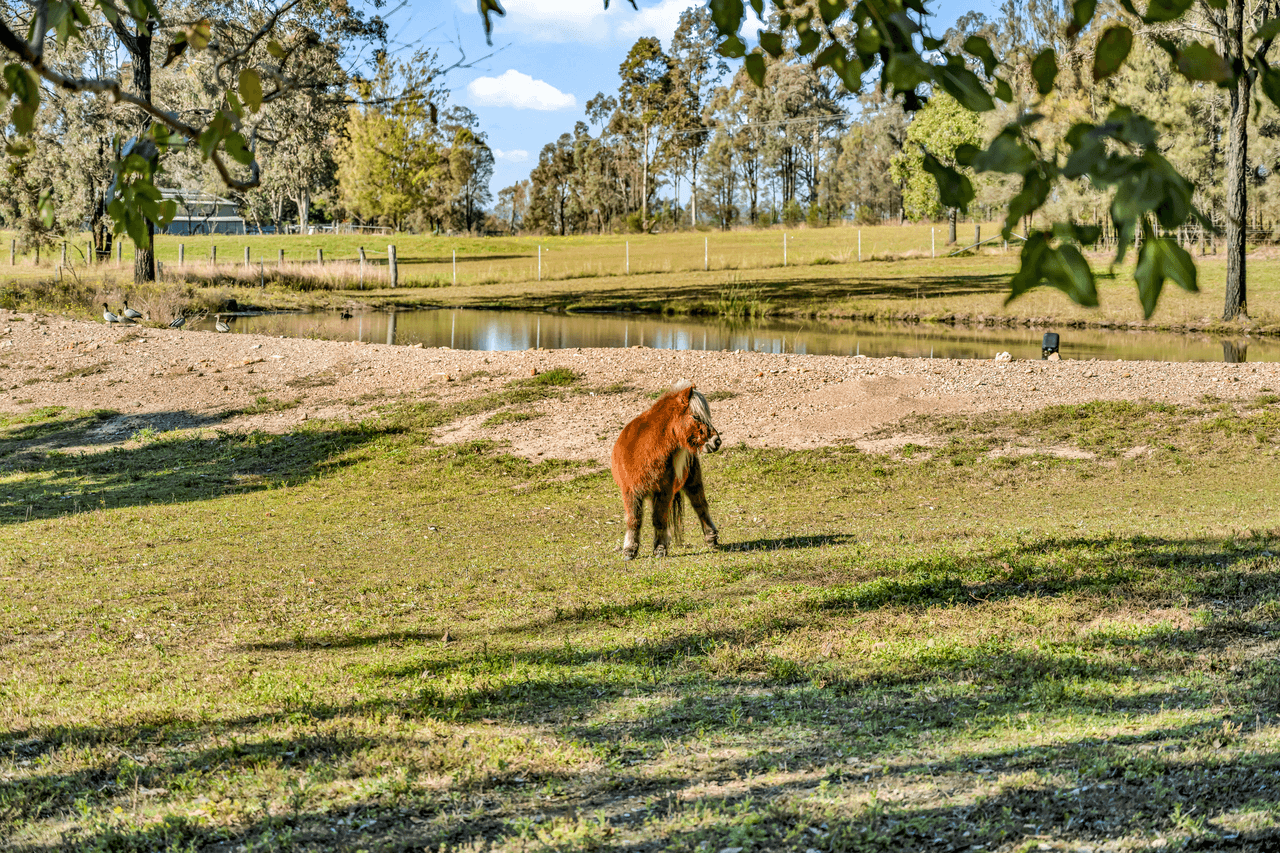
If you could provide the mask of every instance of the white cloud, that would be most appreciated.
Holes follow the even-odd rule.
[[[668,48],[679,21],[681,14],[692,5],[688,0],[663,0],[657,6],[641,6],[639,12],[632,10],[629,4],[619,3],[619,11],[623,13],[611,21],[616,25],[616,34],[629,41],[646,36],[658,37]]]
[[[468,84],[467,91],[475,105],[506,107],[518,109],[551,110],[569,109],[578,106],[574,94],[562,92],[544,81],[538,80],[510,68],[499,77],[480,77]]]
[[[522,163],[528,160],[529,155],[527,151],[519,149],[505,151],[493,147],[492,152],[496,159],[514,163]]]
[[[504,29],[538,41],[555,42],[587,42],[632,41],[643,36],[656,36],[668,45],[682,11],[695,5],[692,0],[639,0],[639,12],[624,0],[614,0],[607,11],[599,0],[522,0],[506,4],[507,16],[495,19],[495,42],[501,39]],[[458,6],[469,10],[474,16],[474,4],[469,0],[458,0]]]

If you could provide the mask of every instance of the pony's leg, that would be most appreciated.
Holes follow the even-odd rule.
[[[713,548],[718,547],[718,531],[711,519],[702,476],[702,470],[698,459],[695,455],[691,460],[687,479],[682,490],[688,496],[701,524],[705,542]]]
[[[639,536],[643,520],[644,500],[642,495],[636,494],[631,494],[624,497],[625,521],[625,534],[623,548],[623,560],[630,560],[636,557],[640,545]]]
[[[670,551],[671,541],[671,533],[669,529],[669,525],[674,495],[673,484],[668,482],[659,486],[653,497],[652,520],[655,535],[654,556],[658,557],[667,556]]]

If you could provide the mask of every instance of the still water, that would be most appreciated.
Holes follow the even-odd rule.
[[[751,351],[781,353],[958,358],[989,358],[1005,350],[1015,358],[1040,358],[1044,329],[1001,328],[843,321],[809,321],[727,322],[723,319],[667,318],[648,315],[574,314],[458,309],[355,313],[347,317],[336,311],[293,314],[223,315],[234,333],[387,343],[486,351],[637,346],[666,349]],[[1209,335],[1061,328],[1061,353],[1064,358],[1077,359],[1188,361],[1223,361],[1223,341]],[[1280,361],[1280,339],[1245,338],[1247,361]],[[212,317],[192,328],[213,329]]]

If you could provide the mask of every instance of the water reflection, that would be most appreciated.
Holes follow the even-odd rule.
[[[667,318],[644,315],[566,314],[458,309],[357,313],[343,318],[342,312],[225,316],[233,332],[337,340],[355,340],[485,351],[639,346],[686,350],[735,350],[782,353],[959,358],[989,358],[1005,350],[1018,359],[1040,358],[1043,330],[843,321],[774,321],[758,323],[730,323],[721,319]],[[1280,361],[1280,341],[1253,338],[1225,340],[1206,335],[1060,328],[1062,358],[1075,359],[1194,361]],[[212,328],[211,321],[193,327]]]

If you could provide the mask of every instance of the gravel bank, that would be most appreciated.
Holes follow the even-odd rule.
[[[485,415],[464,419],[438,431],[441,442],[483,438],[508,443],[512,452],[530,458],[549,456],[606,462],[614,437],[625,422],[649,405],[651,393],[686,377],[713,398],[712,413],[726,441],[760,447],[803,448],[849,443],[880,450],[911,437],[867,439],[908,414],[1027,410],[1054,404],[1105,400],[1198,401],[1207,395],[1223,399],[1249,398],[1280,388],[1280,364],[910,359],[659,350],[644,348],[477,352],[119,326],[0,311],[0,412],[10,416],[53,404],[79,410],[112,409],[122,414],[105,421],[91,436],[99,446],[125,442],[140,429],[164,430],[207,427],[282,432],[312,418],[358,419],[390,399],[453,401],[488,393],[512,380],[558,366],[582,372],[590,389],[626,385],[635,390],[538,403],[539,418],[485,427]],[[225,416],[264,397],[297,403],[273,413]]]

